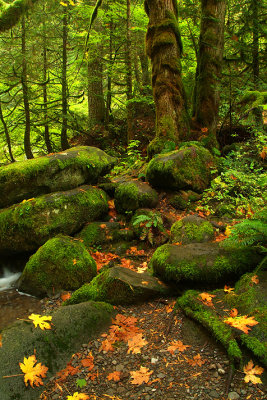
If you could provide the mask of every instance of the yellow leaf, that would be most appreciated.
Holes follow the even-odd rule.
[[[68,4],[63,2],[62,0],[60,3],[62,6],[67,7],[68,5]]]
[[[255,275],[251,277],[251,282],[255,283],[256,284],[260,283],[259,282],[258,276],[256,275]]]
[[[68,395],[67,400],[85,400],[89,399],[89,396],[85,394],[76,392],[71,396],[69,396]]]
[[[246,315],[243,316],[240,316],[230,317],[223,320],[223,322],[240,330],[247,334],[248,334],[251,329],[249,326],[253,326],[259,323],[255,320],[253,316],[251,317],[249,317]]]
[[[131,353],[136,354],[141,353],[141,347],[145,346],[148,342],[142,337],[142,333],[138,334],[129,339],[127,343],[128,343],[129,348],[127,352],[127,353]]]
[[[42,317],[38,314],[31,314],[28,318],[33,321],[35,328],[39,325],[39,326],[42,330],[47,329],[51,329],[51,326],[49,322],[46,321],[52,321],[52,317],[50,316],[42,316]]]
[[[76,5],[73,0],[69,0],[69,4],[73,6],[75,6]]]
[[[150,376],[153,372],[154,371],[149,371],[149,369],[141,366],[139,371],[130,371],[130,374],[132,379],[131,383],[139,385],[145,382],[146,384],[149,380]]]
[[[224,288],[224,292],[227,293],[231,293],[233,290],[234,292],[234,288],[228,287],[230,286],[225,285]]]
[[[25,375],[24,376],[24,381],[26,386],[28,386],[28,380],[30,384],[33,387],[35,383],[36,386],[43,385],[42,378],[46,377],[46,373],[48,369],[48,368],[40,363],[36,364],[37,361],[35,355],[31,355],[29,358],[24,357],[24,363],[19,363],[20,368]]]
[[[254,375],[259,375],[263,373],[264,369],[262,367],[256,366],[253,369],[253,365],[254,365],[252,360],[250,360],[246,366],[244,366],[243,370],[245,374],[245,375],[244,379],[246,383],[251,382],[255,384],[262,383],[261,379]]]
[[[200,301],[204,304],[208,306],[213,306],[212,299],[216,295],[212,295],[206,292],[202,292],[204,293],[200,293],[198,297]]]
[[[229,237],[231,233],[231,229],[229,225],[228,224],[225,230],[225,234],[228,238]]]

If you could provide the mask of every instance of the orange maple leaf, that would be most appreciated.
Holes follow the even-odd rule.
[[[87,357],[87,358],[82,359],[81,362],[82,366],[88,368],[89,372],[90,371],[94,368],[94,358],[92,354],[89,354]]]
[[[0,349],[2,346],[2,335],[0,333]]]
[[[206,361],[206,360],[201,358],[201,356],[202,355],[198,354],[197,355],[192,358],[194,359],[187,359],[188,364],[190,364],[192,366],[197,366],[195,365],[202,366]]]
[[[75,259],[73,259],[73,265],[76,265],[77,264],[77,260]]]
[[[46,373],[48,369],[48,368],[40,363],[36,364],[37,362],[35,355],[31,355],[31,356],[27,358],[25,356],[23,363],[19,363],[20,368],[25,375],[24,376],[24,381],[26,386],[28,386],[28,381],[33,388],[35,384],[37,386],[43,385],[43,383],[42,378],[46,377]]]
[[[251,282],[255,283],[256,284],[260,283],[259,282],[258,276],[256,275],[255,275],[251,277]]]
[[[234,292],[234,288],[228,287],[230,286],[225,285],[224,288],[224,292],[227,293],[231,293],[233,290]]]
[[[127,352],[127,353],[131,353],[136,354],[141,353],[141,347],[145,346],[148,342],[142,337],[142,333],[140,333],[136,335],[129,339],[127,343],[128,343],[129,348]]]
[[[240,330],[247,334],[248,334],[251,329],[249,326],[253,326],[258,324],[258,320],[257,322],[254,318],[254,316],[250,317],[246,315],[242,316],[243,315],[238,316],[237,310],[233,309],[230,314],[232,316],[224,319],[223,322]]]
[[[143,262],[140,267],[137,268],[137,273],[144,273],[147,269],[147,262]]]
[[[71,297],[71,293],[69,292],[65,293],[62,293],[61,296],[62,301],[66,301],[67,300]]]
[[[255,376],[256,375],[260,375],[262,374],[264,370],[263,368],[256,365],[257,366],[253,367],[254,365],[252,360],[250,360],[246,366],[244,366],[243,370],[245,374],[245,375],[244,379],[246,383],[251,382],[255,384],[261,384],[262,382],[260,378]]]
[[[101,223],[100,228],[105,229],[107,227],[106,224],[102,224]]]
[[[89,400],[89,396],[83,393],[81,393],[76,392],[71,396],[69,396],[68,395],[67,400]]]
[[[187,345],[184,345],[182,341],[177,341],[175,340],[171,342],[171,346],[170,346],[166,349],[172,354],[174,354],[177,349],[179,351],[182,352],[187,348],[191,346]]]
[[[65,369],[63,369],[57,373],[58,379],[57,377],[57,381],[61,382],[65,380],[70,375],[72,376],[76,374],[80,371],[80,369],[77,365],[77,367],[73,367],[71,364],[71,360],[67,365]]]
[[[200,293],[198,297],[201,302],[206,305],[212,307],[214,306],[212,302],[212,298],[216,296],[214,295],[212,295],[206,292],[202,292],[204,293]]]
[[[108,381],[109,380],[114,380],[116,382],[120,381],[121,377],[121,372],[119,371],[115,371],[111,373],[107,376]]]
[[[130,374],[132,379],[131,383],[134,384],[139,385],[143,383],[147,383],[149,381],[150,377],[150,376],[153,372],[154,371],[149,371],[149,369],[141,366],[139,370],[137,371],[130,371]]]

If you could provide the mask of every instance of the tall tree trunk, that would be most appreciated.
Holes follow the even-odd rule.
[[[48,116],[48,108],[47,103],[48,99],[47,92],[47,80],[48,76],[47,71],[48,67],[47,66],[47,34],[46,25],[46,21],[44,18],[43,25],[43,87],[42,85],[43,93],[43,100],[44,106],[43,104],[44,122],[44,137],[46,146],[48,153],[52,153],[53,149],[51,144],[49,131]],[[43,9],[45,13],[45,5]]]
[[[252,21],[253,27],[252,25],[253,41],[252,54],[253,58],[252,62],[253,70],[253,78],[254,86],[255,90],[258,90],[259,86],[259,27],[258,4],[258,0],[252,0]]]
[[[205,143],[208,148],[218,147],[216,132],[219,107],[219,84],[221,77],[224,43],[224,25],[226,5],[226,0],[201,0],[202,11],[199,44],[197,72],[195,86],[195,103],[193,109],[192,128],[202,136]]]
[[[177,0],[145,0],[145,9],[149,18],[148,28],[146,38],[146,45],[147,53],[151,60],[152,66],[152,85],[156,111],[156,138],[149,144],[148,151],[149,157],[161,151],[167,141],[172,141],[177,144],[187,137],[189,128],[188,117],[186,106],[186,98],[181,76],[181,64],[180,59],[182,51],[182,46],[178,23]]]
[[[126,20],[127,24],[126,35],[126,49],[125,54],[126,70],[126,74],[127,102],[128,100],[127,107],[127,143],[134,138],[133,126],[133,116],[132,105],[130,101],[132,98],[132,66],[131,43],[131,38],[130,34],[131,24],[131,5],[130,0],[126,0],[127,10]]]
[[[13,156],[11,144],[10,138],[6,122],[5,121],[2,110],[2,105],[0,100],[0,119],[3,125],[6,139],[7,144],[10,158],[11,162],[15,162],[16,161]]]
[[[109,60],[108,64],[107,81],[107,89],[106,106],[105,125],[108,126],[110,119],[111,104],[112,98],[112,91],[111,93],[112,86],[111,71],[113,62],[112,58],[113,46],[113,22],[111,17],[110,23],[109,42]]]
[[[70,147],[68,142],[67,133],[67,117],[68,105],[67,82],[67,51],[68,29],[68,12],[65,6],[63,11],[62,40],[62,44],[63,48],[62,53],[62,106],[62,117],[61,140],[61,147],[64,151]]]
[[[26,36],[25,19],[24,15],[22,18],[22,22],[21,26],[22,30],[21,42],[22,58],[22,70],[21,81],[22,85],[23,97],[25,116],[25,123],[24,144],[24,148],[25,154],[28,159],[34,158],[31,148],[30,134],[31,132],[31,125],[30,110],[28,94],[27,69],[26,50]]]

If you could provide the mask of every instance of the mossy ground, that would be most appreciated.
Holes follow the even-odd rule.
[[[171,228],[171,243],[180,242],[184,244],[194,242],[198,243],[210,241],[214,238],[214,230],[212,224],[208,221],[203,220],[199,221],[196,219],[191,218],[191,222],[190,220],[183,219],[174,223]]]
[[[136,181],[129,181],[131,182],[122,183],[115,191],[115,203],[116,209],[119,213],[123,213],[126,211],[134,211],[139,208],[146,207],[151,208],[155,207],[158,201],[158,197],[157,192],[148,185],[144,183]]]

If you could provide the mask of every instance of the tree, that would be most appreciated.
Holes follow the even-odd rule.
[[[186,101],[185,93],[182,81],[181,70],[181,61],[182,45],[178,22],[177,0],[145,0],[145,7],[149,20],[146,38],[146,46],[147,52],[152,64],[152,82],[153,94],[156,111],[156,137],[150,144],[148,148],[149,157],[161,151],[164,147],[167,141],[171,141],[177,144],[188,136],[189,126]]]
[[[20,18],[34,3],[38,1],[39,0],[16,0],[9,4],[2,0],[0,0],[0,32],[6,31],[12,27],[17,24]]]

